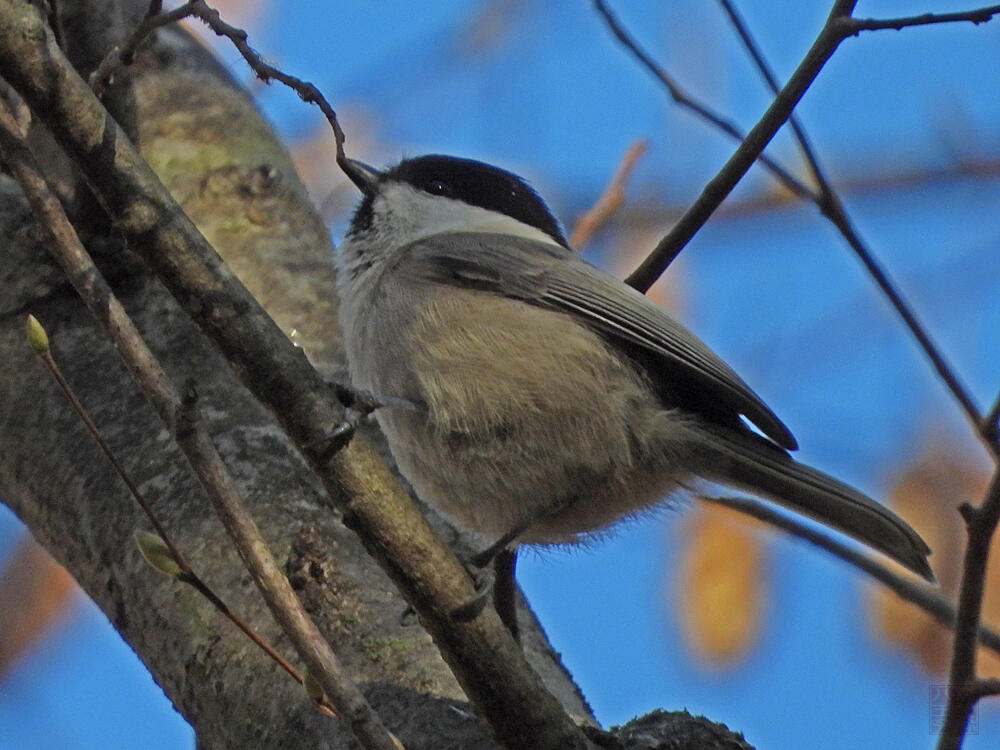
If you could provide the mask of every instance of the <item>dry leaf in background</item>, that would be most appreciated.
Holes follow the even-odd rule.
[[[747,653],[759,634],[767,593],[764,540],[756,531],[760,523],[730,509],[701,502],[685,518],[684,546],[678,571],[677,587],[682,630],[693,651],[709,665],[723,668],[732,666]]]
[[[77,586],[72,577],[39,545],[27,533],[6,560],[0,573],[0,681],[8,673],[22,655],[47,632],[51,625],[66,615],[67,605]]]
[[[923,537],[933,550],[931,563],[943,593],[952,600],[956,599],[966,538],[963,522],[956,508],[965,501],[977,506],[983,498],[989,478],[985,469],[954,449],[938,444],[924,451],[895,481],[890,492],[890,503]],[[948,667],[952,639],[951,632],[924,612],[902,601],[873,582],[868,593],[872,627],[879,637],[912,653],[931,676],[942,676]],[[990,556],[982,622],[994,628],[1000,626],[1000,594],[997,583],[1000,579],[1000,541],[994,537]],[[984,677],[1000,677],[1000,658],[987,649],[980,649],[978,673]],[[901,575],[910,575],[898,567]]]

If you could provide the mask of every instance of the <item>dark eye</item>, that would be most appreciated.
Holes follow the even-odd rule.
[[[450,196],[452,192],[450,185],[440,180],[433,180],[426,184],[426,191],[435,195],[446,196]]]

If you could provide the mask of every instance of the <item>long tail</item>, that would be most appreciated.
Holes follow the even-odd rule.
[[[933,583],[935,579],[927,560],[931,550],[915,530],[893,512],[849,486],[817,470],[798,462],[762,438],[749,433],[743,434],[731,430],[702,428],[692,457],[698,474],[711,480],[756,494],[815,519],[868,545]]]

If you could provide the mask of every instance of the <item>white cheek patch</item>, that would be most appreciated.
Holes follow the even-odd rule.
[[[394,231],[400,231],[410,241],[445,232],[481,232],[511,235],[560,246],[553,238],[535,227],[510,217],[453,199],[428,195],[402,182],[383,186],[383,197],[376,200],[372,209],[383,217],[382,221],[392,226]]]

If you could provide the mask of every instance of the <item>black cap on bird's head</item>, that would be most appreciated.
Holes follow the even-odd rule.
[[[342,167],[347,175],[365,195],[352,220],[352,231],[369,227],[372,217],[372,204],[382,186],[393,182],[402,183],[429,195],[458,201],[506,216],[539,230],[564,247],[569,245],[555,218],[539,195],[519,176],[489,164],[469,159],[440,155],[427,155],[404,160],[383,173],[355,160],[347,159]]]

